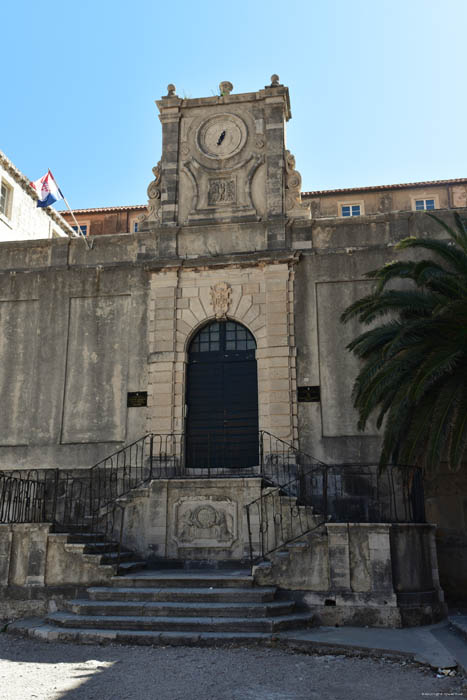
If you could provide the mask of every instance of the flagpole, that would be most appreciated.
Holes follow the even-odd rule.
[[[81,227],[77,221],[73,212],[68,202],[60,188],[59,188],[53,175],[49,167],[48,172],[52,178],[60,194],[68,209],[75,224],[78,229],[79,234],[84,240],[88,250],[91,250],[93,247],[92,243],[89,242],[86,237],[83,233]]]
[[[79,233],[83,238],[85,242],[88,249],[91,250],[92,246],[87,239],[85,235],[84,235],[80,226],[76,219],[74,214],[67,200],[63,195],[63,193],[62,192],[62,197],[71,215],[74,222],[78,229]]]

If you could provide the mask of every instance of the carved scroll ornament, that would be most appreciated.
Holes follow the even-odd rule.
[[[300,173],[295,168],[296,164],[294,155],[288,150],[285,150],[285,204],[286,212],[295,217],[303,216],[309,219],[310,215],[310,205],[302,202],[301,195],[301,187],[302,181]]]
[[[157,165],[152,169],[154,176],[154,180],[149,185],[147,189],[148,201],[148,212],[140,217],[139,217],[138,221],[142,222],[147,220],[161,222],[161,161],[159,161]]]
[[[230,307],[232,290],[229,284],[225,282],[221,282],[211,286],[211,301],[216,319],[226,319]]]

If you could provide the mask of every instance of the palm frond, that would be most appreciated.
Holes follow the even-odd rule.
[[[396,244],[395,249],[400,250],[410,248],[422,248],[433,252],[437,254],[451,266],[453,270],[463,275],[467,275],[467,254],[461,249],[455,246],[452,242],[427,238],[422,238],[408,237]]]
[[[343,324],[354,318],[364,325],[374,324],[372,328],[356,336],[346,347],[363,363],[354,383],[352,397],[358,413],[358,429],[364,431],[371,416],[375,415],[377,428],[384,427],[380,458],[380,468],[399,459],[408,464],[418,464],[428,471],[436,470],[441,460],[448,459],[452,469],[458,469],[467,459],[467,220],[455,213],[455,228],[432,215],[448,234],[450,240],[438,240],[431,238],[406,238],[396,246],[399,250],[420,249],[427,251],[433,257],[416,261],[393,261],[365,275],[376,283],[373,293],[355,302],[344,311],[341,317]]]

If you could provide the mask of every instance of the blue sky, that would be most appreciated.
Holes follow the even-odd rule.
[[[165,94],[167,83],[174,82],[179,96],[196,97],[217,94],[220,80],[231,80],[235,92],[254,91],[267,85],[273,72],[290,88],[293,118],[288,124],[288,146],[295,155],[305,190],[467,177],[467,129],[466,50],[467,0],[309,0],[305,2],[272,0],[217,2],[210,0],[164,2],[153,0],[86,0],[48,3],[18,0],[2,6],[2,97],[0,111],[0,148],[30,179],[37,179],[50,168],[73,208],[146,203],[146,189],[161,152],[161,131],[154,100]]]

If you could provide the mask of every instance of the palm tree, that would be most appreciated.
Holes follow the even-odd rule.
[[[396,249],[421,249],[431,254],[429,259],[391,262],[365,275],[376,282],[373,293],[359,300],[347,308],[340,319],[345,322],[356,316],[361,323],[373,326],[355,339],[346,347],[364,362],[354,384],[353,399],[359,414],[358,428],[363,431],[371,414],[376,414],[378,428],[383,427],[383,439],[380,460],[381,469],[390,463],[421,466],[426,472],[434,472],[441,461],[447,461],[451,470],[458,470],[465,459],[467,446],[467,220],[455,213],[455,228],[430,214],[447,232],[448,240],[409,237],[398,243]]]

